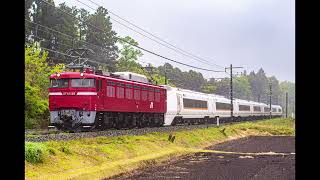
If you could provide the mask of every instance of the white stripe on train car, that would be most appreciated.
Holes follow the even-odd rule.
[[[49,95],[62,95],[62,92],[50,92]]]
[[[97,95],[97,92],[78,92],[77,95]]]
[[[97,92],[78,92],[77,95],[97,95]],[[63,95],[62,92],[50,92],[49,95]],[[66,95],[68,95],[67,93]]]

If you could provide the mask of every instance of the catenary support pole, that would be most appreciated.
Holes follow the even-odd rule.
[[[230,93],[231,107],[231,115],[230,113],[231,117],[230,115],[231,121],[233,121],[233,82],[232,67],[232,63],[230,66]]]
[[[271,103],[272,89],[272,85],[270,81],[269,85],[270,93],[269,97],[269,101],[270,115],[270,120],[272,117],[272,109],[271,105],[272,101]]]
[[[288,92],[286,92],[286,119],[288,116]]]

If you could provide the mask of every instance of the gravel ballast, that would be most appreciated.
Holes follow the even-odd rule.
[[[115,130],[111,130],[101,131],[91,132],[69,133],[55,133],[41,134],[37,134],[27,135],[30,133],[26,133],[25,141],[32,142],[57,141],[66,140],[71,140],[81,138],[90,138],[102,136],[106,136],[111,137],[115,136],[132,135],[143,135],[148,133],[157,132],[171,132],[183,130],[188,130],[204,128],[213,127],[217,125],[213,124],[209,124],[207,125],[187,125],[167,126],[161,127],[145,128],[137,129]]]

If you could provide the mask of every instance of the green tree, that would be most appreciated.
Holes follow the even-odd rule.
[[[181,79],[179,82],[179,79],[181,72],[177,67],[177,70],[173,68],[173,67],[170,63],[166,63],[162,66],[158,66],[159,74],[164,77],[166,76],[168,84],[169,84],[170,81],[171,83],[171,84],[177,87],[181,87],[180,85]],[[175,71],[179,71],[178,73]]]
[[[147,73],[143,70],[141,65],[136,62],[143,54],[141,51],[130,45],[125,42],[128,42],[134,45],[138,45],[138,41],[137,43],[135,40],[128,36],[125,37],[120,39],[119,42],[121,47],[120,54],[119,58],[116,63],[116,67],[117,71],[128,71],[142,74],[146,74]]]
[[[31,16],[32,16],[33,22],[53,29],[56,23],[56,10],[54,6],[54,2],[53,0],[46,0],[48,1],[44,2],[41,0],[35,0],[32,9],[33,12]],[[30,25],[33,27],[32,32],[31,32],[34,38],[34,42],[39,42],[37,41],[43,40],[41,44],[42,47],[53,49],[52,38],[53,40],[53,34],[47,32],[49,31],[49,30],[38,25],[34,24]],[[53,6],[52,6],[48,4],[52,4]]]
[[[285,113],[286,99],[285,95],[287,91],[288,94],[288,116],[292,115],[290,114],[294,112],[295,112],[295,83],[290,82],[286,81],[279,83],[280,91],[279,104],[281,105],[283,109],[283,113]]]
[[[89,12],[86,10],[82,8],[78,11],[78,13],[77,17],[82,20],[78,22],[78,32],[79,40],[85,41],[86,40],[86,36],[88,33],[88,24],[85,22],[88,22],[89,16]],[[79,43],[80,43],[79,47],[81,47],[85,44],[80,41]]]
[[[206,81],[201,73],[193,71],[194,70],[190,70],[187,72],[182,72],[182,77],[183,83],[182,88],[188,89],[200,92],[202,87]]]
[[[253,99],[254,101],[267,103],[269,102],[268,97],[268,79],[265,74],[264,70],[261,67],[258,72],[256,74],[253,72],[252,71],[249,75],[249,80],[252,92]]]
[[[56,18],[55,22],[54,29],[62,33],[59,33],[57,33],[53,32],[53,34],[52,38],[54,38],[54,41],[52,41],[52,46],[53,44],[54,49],[58,49],[59,51],[66,52],[66,50],[74,48],[77,48],[77,44],[79,39],[78,36],[78,24],[79,24],[78,20],[74,18],[69,15],[70,14],[73,16],[77,16],[79,10],[75,7],[69,8],[65,3],[61,3],[57,8],[56,13]],[[68,35],[66,35],[60,34],[63,33]],[[64,13],[67,12],[68,14]]]
[[[88,20],[89,23],[87,27],[86,40],[88,42],[95,45],[96,46],[90,45],[87,46],[92,49],[94,53],[90,58],[101,63],[106,63],[110,71],[114,71],[115,69],[115,62],[118,57],[118,48],[116,45],[117,40],[116,33],[116,32],[112,30],[112,23],[110,22],[110,18],[108,15],[107,9],[103,8],[104,7],[99,7],[94,14],[89,15]]]
[[[277,104],[277,105],[279,104],[279,100],[281,92],[279,84],[279,82],[276,78],[275,76],[272,76],[268,78],[268,79],[272,86],[272,97],[271,95],[272,104]]]
[[[248,77],[244,75],[238,77],[237,76],[233,82],[234,83],[233,88],[234,97],[237,98],[241,99],[250,100],[250,99],[252,95],[251,89]]]
[[[49,112],[48,107],[48,97],[49,77],[51,73],[57,72],[61,72],[63,68],[63,64],[58,64],[52,67],[48,66],[46,60],[49,53],[42,51],[39,47],[27,45],[25,48],[25,127],[27,128],[42,127],[47,125],[48,123]]]
[[[30,38],[32,28],[32,24],[29,23],[31,22],[27,22],[32,20],[31,19],[31,14],[32,16],[31,12],[32,4],[33,4],[35,0],[25,0],[25,19],[28,20],[28,21],[25,21],[25,41],[28,42],[29,40],[29,36]]]
[[[230,80],[229,78],[225,78],[221,80],[222,81],[217,82],[217,87],[215,93],[216,94],[224,96],[228,98],[230,97]]]
[[[217,87],[217,83],[214,78],[210,78],[209,81],[204,84],[201,89],[201,92],[207,93],[211,94],[216,92]]]

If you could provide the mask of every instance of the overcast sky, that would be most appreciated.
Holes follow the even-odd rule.
[[[257,72],[259,68],[263,68],[268,76],[274,76],[281,81],[285,80],[295,82],[295,1],[291,0],[173,0],[91,0],[97,3],[159,37],[182,49],[209,61],[211,65],[205,64],[177,53],[154,42],[136,33],[113,21],[113,29],[121,36],[129,35],[139,42],[140,46],[165,56],[191,65],[214,70],[222,70],[213,64],[217,64],[224,67],[233,64],[233,66],[243,66],[247,72],[253,71]],[[146,62],[151,63],[156,66],[162,65],[167,61],[145,52],[140,60]],[[63,2],[70,6],[76,6],[80,8],[84,8],[91,12],[93,11],[75,0],[54,0],[57,5]],[[206,78],[215,77],[224,77],[228,74],[222,73],[213,73],[200,70],[195,70],[202,73]],[[176,66],[185,71],[192,68],[170,62],[174,66]],[[79,0],[93,7],[98,7],[87,0]],[[116,17],[110,14],[112,18],[121,21]]]

